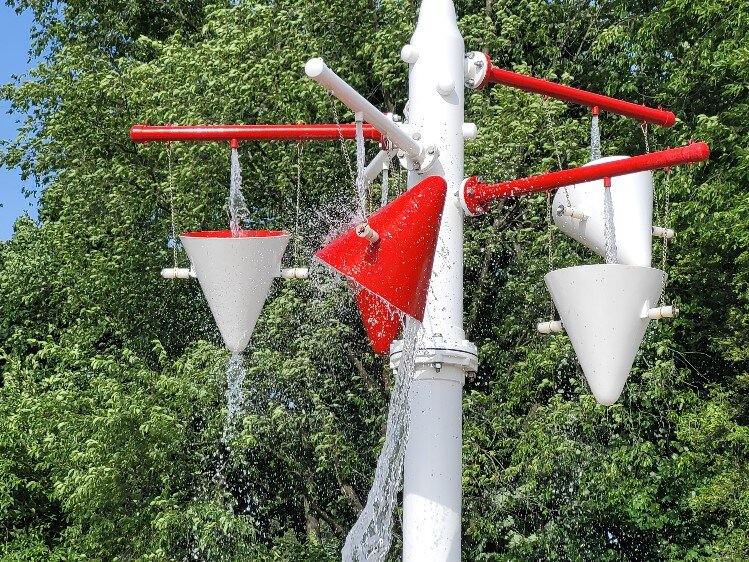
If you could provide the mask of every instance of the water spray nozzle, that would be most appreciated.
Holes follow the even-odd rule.
[[[356,227],[356,234],[360,237],[364,238],[374,245],[379,239],[379,235],[376,231],[372,229],[368,223],[363,223]]]

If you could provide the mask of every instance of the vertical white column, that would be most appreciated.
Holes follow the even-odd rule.
[[[411,423],[404,468],[404,542],[403,561],[408,562],[459,562],[461,549],[462,393],[466,370],[441,353],[441,349],[460,346],[463,342],[463,214],[456,195],[463,178],[464,141],[462,132],[464,119],[464,41],[457,27],[455,10],[451,0],[423,0],[417,26],[409,47],[404,49],[402,57],[410,63],[408,124],[424,147],[437,147],[439,158],[426,172],[412,171],[409,175],[410,187],[432,174],[443,176],[447,182],[448,192],[439,235],[424,324],[425,346],[431,349],[428,360],[418,360],[410,395]]]

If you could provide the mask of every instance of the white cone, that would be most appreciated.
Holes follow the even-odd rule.
[[[617,263],[646,267],[650,267],[652,255],[652,231],[653,191],[652,172],[645,171],[611,178],[611,194],[614,213],[614,227],[617,251]],[[565,233],[589,248],[605,258],[604,216],[604,194],[603,179],[558,189],[553,201],[553,216],[555,224]],[[581,220],[567,216],[557,216],[557,210],[560,205],[583,212],[588,218]],[[585,166],[629,158],[625,156],[611,156],[592,161]]]
[[[239,353],[246,348],[274,278],[279,275],[282,257],[290,237],[289,233],[281,231],[242,231],[242,237],[231,238],[231,231],[208,231],[182,234],[180,238],[190,259],[226,347],[233,352]]]
[[[612,405],[620,396],[648,324],[647,314],[642,318],[644,308],[658,302],[662,290],[663,272],[653,268],[611,264],[602,264],[572,267],[550,272],[545,276],[545,280],[592,392],[599,404]]]

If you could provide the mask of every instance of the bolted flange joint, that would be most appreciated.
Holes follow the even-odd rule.
[[[439,334],[425,340],[417,349],[415,357],[416,373],[415,378],[453,378],[447,374],[441,374],[444,368],[450,366],[459,368],[470,377],[478,368],[478,351],[476,345],[467,340],[456,341],[444,340]],[[398,369],[401,363],[403,348],[403,340],[398,340],[391,343],[390,354],[390,366],[394,371]],[[419,373],[421,367],[431,367],[435,370],[429,374]]]
[[[466,215],[471,216],[476,216],[484,213],[485,209],[481,205],[478,198],[476,196],[476,189],[483,179],[473,176],[465,179],[462,183],[459,190],[459,198],[461,207]]]
[[[418,159],[411,158],[406,154],[401,151],[398,151],[397,156],[402,167],[410,171],[414,171],[425,175],[438,159],[439,155],[439,149],[434,145],[427,145],[422,151]]]
[[[489,76],[489,71],[491,67],[491,61],[487,55],[481,52],[473,51],[465,54],[464,71],[464,83],[467,88],[480,90],[484,88],[488,82]]]

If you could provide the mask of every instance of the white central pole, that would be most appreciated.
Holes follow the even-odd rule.
[[[455,9],[451,0],[423,0],[417,26],[411,41],[402,51],[403,60],[410,63],[408,127],[423,146],[436,146],[440,157],[428,170],[409,172],[409,188],[430,175],[440,175],[447,181],[448,190],[435,257],[424,324],[424,341],[417,357],[415,373],[409,397],[411,419],[404,468],[403,562],[459,562],[461,556],[462,392],[466,371],[476,371],[476,348],[464,340],[463,319],[463,215],[457,194],[464,177],[464,42],[456,23]]]
[[[444,177],[448,188],[438,239],[423,326],[423,340],[419,342],[415,362],[414,379],[409,393],[410,427],[406,448],[404,472],[403,558],[404,562],[459,562],[461,558],[462,392],[466,372],[475,372],[478,364],[476,347],[463,338],[463,212],[459,194],[464,177],[464,139],[475,138],[475,126],[464,123],[464,82],[467,78],[464,42],[459,30],[452,0],[423,0],[417,25],[410,44],[403,46],[401,56],[409,65],[409,104],[406,123],[400,127],[375,110],[366,100],[325,65],[321,59],[311,59],[306,66],[307,75],[320,83],[356,111],[362,111],[365,118],[387,136],[397,149],[401,163],[409,169],[409,189],[431,175]],[[391,366],[399,368],[403,341],[391,345]]]

